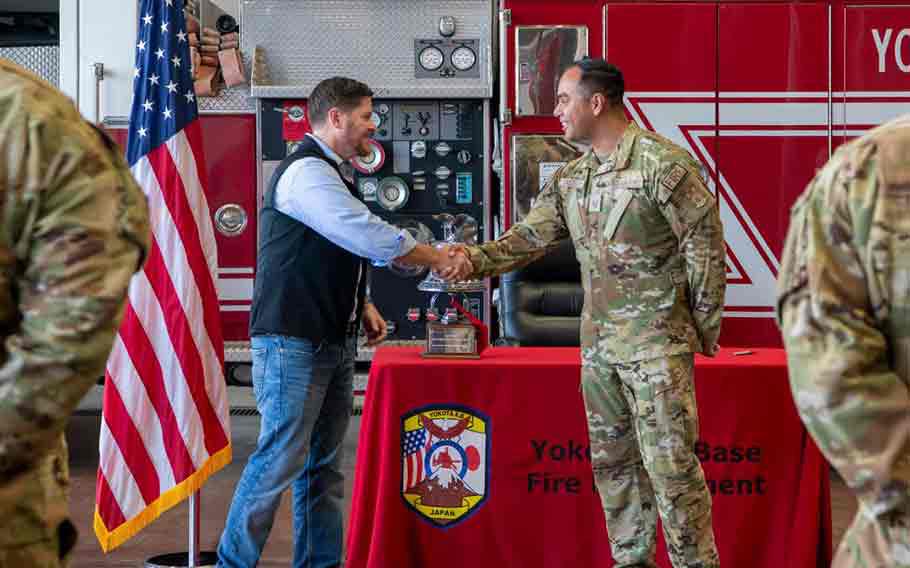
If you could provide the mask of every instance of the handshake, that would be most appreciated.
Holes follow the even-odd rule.
[[[452,245],[445,245],[434,249],[436,253],[430,264],[431,269],[442,279],[450,282],[467,280],[469,276],[473,273],[474,268],[468,256],[465,245],[457,244]]]

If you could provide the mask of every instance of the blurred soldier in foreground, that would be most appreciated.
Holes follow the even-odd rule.
[[[878,128],[839,149],[793,206],[778,283],[778,316],[788,356],[791,385],[799,413],[817,444],[859,499],[859,511],[836,555],[834,567],[910,567],[910,304],[910,114]]]
[[[698,420],[693,381],[695,351],[712,357],[716,352],[726,283],[724,239],[716,202],[700,177],[698,165],[686,151],[653,132],[644,131],[626,119],[622,105],[624,86],[621,70],[601,59],[582,59],[560,78],[556,111],[569,141],[591,143],[592,150],[558,170],[540,193],[526,218],[496,241],[463,249],[462,266],[453,277],[485,277],[513,270],[540,258],[561,239],[572,238],[580,264],[585,298],[581,325],[582,387],[587,414],[594,475],[605,512],[614,560],[618,568],[654,567],[657,515],[662,519],[670,559],[676,568],[713,568],[719,566],[712,528],[710,494],[693,448],[697,438]]]
[[[64,438],[66,422],[78,403],[102,373],[121,319],[129,280],[144,259],[148,236],[147,202],[115,145],[82,118],[72,102],[40,78],[0,58],[0,299],[0,491],[0,567],[54,568],[66,565],[66,558],[75,544],[76,532],[68,517],[68,458]]]

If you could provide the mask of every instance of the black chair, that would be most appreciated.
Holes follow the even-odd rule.
[[[498,307],[502,336],[496,345],[527,346],[578,346],[580,321],[583,299],[579,264],[576,259],[572,242],[567,239],[541,259],[521,269],[501,276]]]

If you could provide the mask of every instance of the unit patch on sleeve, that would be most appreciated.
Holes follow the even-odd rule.
[[[673,164],[668,174],[660,182],[663,187],[669,192],[674,191],[688,174],[688,171],[682,165],[678,164]]]

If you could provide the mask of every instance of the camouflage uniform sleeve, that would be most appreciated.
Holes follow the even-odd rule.
[[[478,246],[467,247],[467,253],[474,267],[473,278],[480,278],[494,276],[520,268],[542,257],[560,241],[569,235],[557,182],[566,166],[562,167],[552,177],[538,195],[526,218],[513,226],[497,240]]]
[[[778,319],[787,353],[791,384],[800,414],[824,454],[834,464],[868,509],[882,515],[896,506],[895,499],[906,494],[910,479],[910,468],[906,467],[907,436],[910,405],[907,387],[892,365],[906,365],[882,330],[891,317],[904,329],[898,341],[907,341],[909,320],[906,313],[908,248],[904,236],[910,234],[910,218],[906,213],[906,194],[887,195],[876,174],[876,157],[864,149],[852,154],[842,150],[819,173],[793,207],[778,282]]]
[[[6,272],[6,287],[13,289],[10,297],[4,289],[5,304],[11,300],[20,320],[4,331],[5,343],[0,360],[0,478],[7,478],[28,470],[59,438],[73,409],[102,373],[122,316],[127,287],[132,274],[139,268],[149,243],[148,214],[145,198],[114,146],[80,118],[71,103],[64,116],[52,97],[38,98],[41,106],[21,102],[29,97],[0,97],[0,216],[0,248],[15,258],[15,269]]]
[[[726,280],[725,249],[723,230],[716,201],[705,185],[694,163],[688,160],[677,160],[669,163],[659,172],[656,185],[656,194],[662,213],[669,223],[679,242],[679,251],[685,259],[689,289],[689,305],[702,342],[702,353],[712,355],[719,336],[725,298]]]

